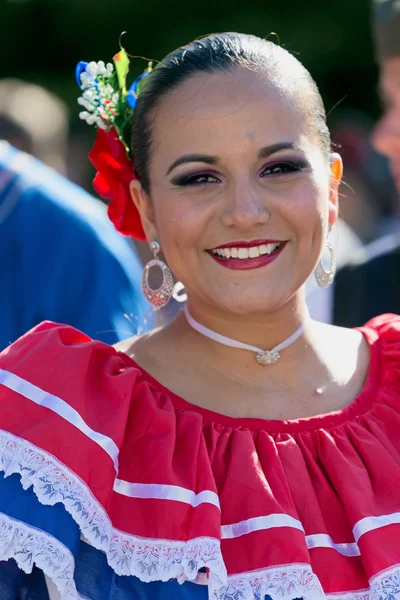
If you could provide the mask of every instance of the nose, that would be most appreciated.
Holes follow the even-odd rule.
[[[372,143],[376,151],[391,159],[396,158],[400,159],[400,106],[389,108],[380,118],[376,125],[372,135]]]
[[[265,197],[257,190],[253,189],[249,181],[231,186],[227,193],[221,214],[221,221],[225,227],[246,230],[251,229],[264,224],[269,220],[270,214]]]

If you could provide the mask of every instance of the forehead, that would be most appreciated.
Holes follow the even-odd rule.
[[[310,127],[305,96],[299,89],[304,85],[301,81],[299,86],[289,85],[277,77],[272,78],[267,74],[254,72],[242,67],[223,73],[206,73],[196,74],[163,98],[154,115],[153,122],[153,132],[154,150],[156,154],[164,153],[169,156],[177,152],[194,152],[223,153],[226,148],[246,145],[252,143],[262,145],[290,140],[297,141],[302,137],[310,135]]]

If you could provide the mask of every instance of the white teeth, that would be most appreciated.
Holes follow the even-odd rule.
[[[249,257],[251,258],[255,258],[259,256],[260,255],[259,248],[257,247],[252,247],[250,248],[249,249]]]
[[[219,256],[223,258],[237,258],[241,259],[256,258],[262,255],[270,254],[280,247],[280,241],[275,243],[270,243],[252,247],[248,248],[237,248],[233,247],[229,248],[224,248],[216,249],[212,250],[212,253]]]

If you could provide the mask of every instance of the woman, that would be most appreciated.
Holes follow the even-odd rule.
[[[326,326],[309,319],[304,299],[304,283],[314,269],[320,286],[330,285],[336,267],[327,268],[320,259],[329,228],[336,222],[342,165],[339,155],[331,153],[322,100],[307,70],[285,50],[256,37],[230,33],[210,36],[173,52],[147,77],[139,79],[125,94],[126,54],[115,56],[120,97],[112,92],[112,66],[81,63],[77,75],[84,91],[82,117],[101,128],[91,157],[98,169],[95,187],[113,199],[108,212],[121,231],[147,239],[157,257],[161,248],[173,273],[185,285],[188,301],[184,312],[168,326],[113,347],[89,339],[71,327],[44,322],[13,345],[1,357],[0,411],[2,462],[6,477],[0,480],[1,552],[4,593],[1,598],[14,598],[46,580],[52,598],[128,599],[191,598],[222,600],[321,598],[330,593],[336,598],[400,598],[400,547],[398,543],[400,504],[399,380],[400,324],[398,316],[381,316],[358,331]],[[165,263],[160,261],[164,282],[157,292],[148,287],[146,269],[142,286],[148,301],[158,309],[172,294],[172,276]],[[135,175],[126,146],[128,111],[133,113],[132,153]],[[127,97],[126,113],[117,103]],[[127,203],[127,185],[134,202]]]

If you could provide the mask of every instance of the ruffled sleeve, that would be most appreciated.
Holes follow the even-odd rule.
[[[35,564],[54,580],[63,598],[77,598],[74,577],[74,556],[78,550],[80,534],[85,535],[95,547],[103,549],[111,540],[111,525],[107,509],[118,466],[119,448],[123,439],[129,404],[129,390],[124,377],[119,377],[121,362],[112,347],[92,340],[72,327],[45,322],[38,326],[4,351],[0,359],[0,465],[5,478],[1,479],[0,505],[1,517],[0,540],[0,557],[4,560],[13,558],[21,569],[29,574]],[[131,373],[129,385],[134,385],[134,373]]]
[[[0,466],[4,476],[0,481],[0,560],[14,559],[23,571],[30,573],[35,565],[53,580],[64,599],[79,598],[75,569],[81,536],[105,555],[114,575],[149,582],[177,580],[181,583],[196,579],[201,568],[212,569],[214,578],[226,576],[220,549],[219,531],[220,525],[218,499],[210,468],[203,474],[198,471],[198,461],[206,459],[206,446],[201,434],[190,430],[190,419],[177,425],[172,406],[145,381],[140,370],[127,356],[100,342],[94,341],[72,327],[45,322],[21,338],[0,355]],[[176,447],[181,443],[188,447],[182,454]],[[154,497],[158,514],[154,519]],[[12,501],[18,488],[18,502]]]

